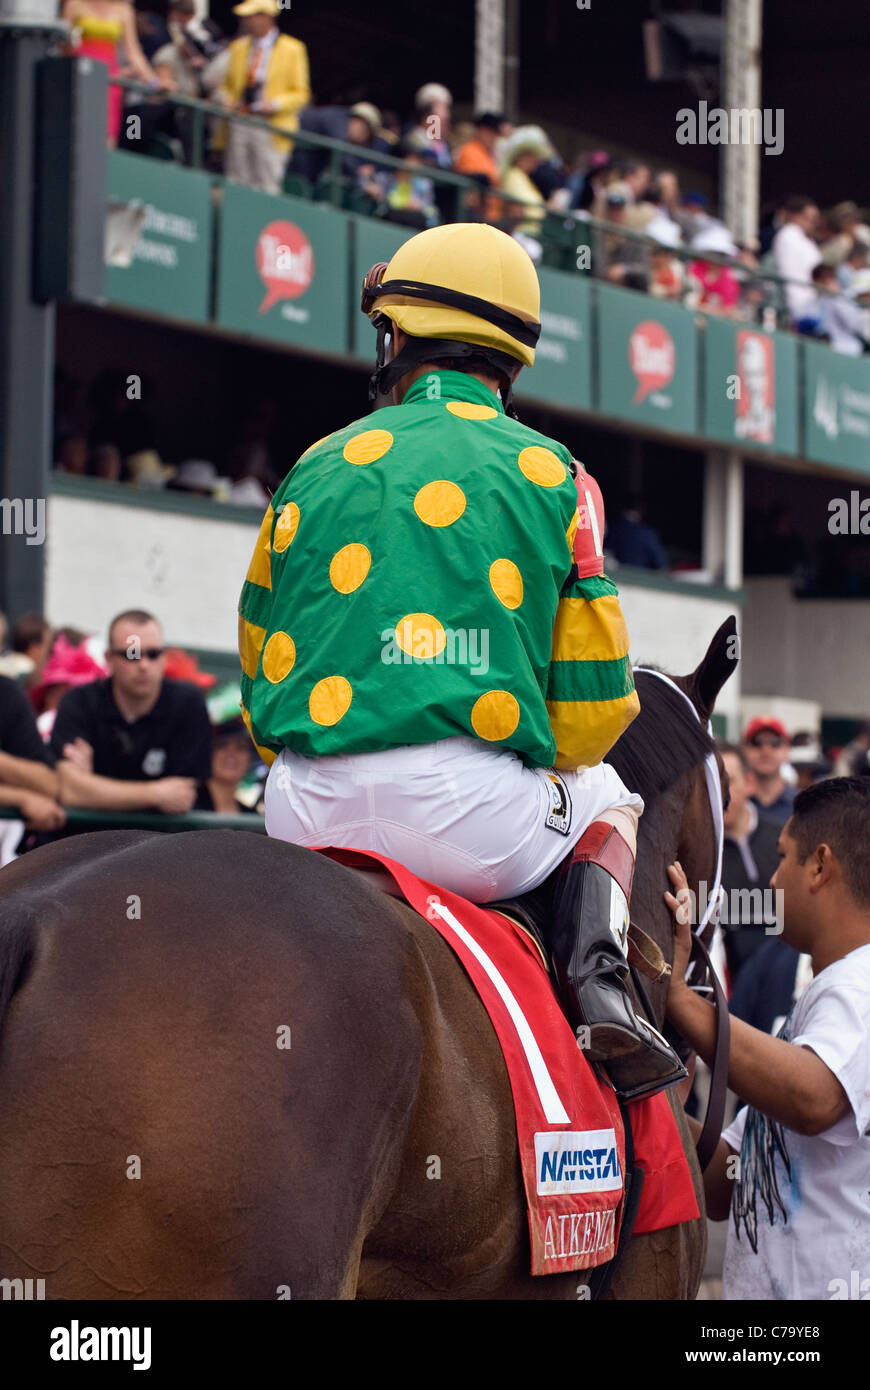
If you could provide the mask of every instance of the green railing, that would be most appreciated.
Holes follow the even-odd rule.
[[[92,830],[126,828],[139,828],[165,832],[221,828],[242,830],[265,834],[265,823],[260,815],[230,814],[196,811],[180,815],[139,812],[107,811],[73,807],[63,807],[66,814],[66,826]],[[18,808],[3,806],[0,810],[0,820],[18,820],[23,818]]]
[[[391,207],[363,193],[341,168],[346,155],[386,171],[403,170],[427,179],[444,193],[439,205],[443,221],[483,221],[485,206],[500,203],[503,215],[498,224],[508,230],[534,222],[542,248],[542,266],[606,279],[607,248],[617,242],[640,244],[644,255],[637,269],[648,272],[651,255],[665,251],[684,263],[699,260],[734,271],[742,284],[750,280],[761,295],[756,306],[761,317],[768,308],[775,316],[765,327],[788,326],[786,289],[793,282],[761,267],[749,267],[732,257],[681,246],[667,247],[644,233],[570,211],[561,212],[524,202],[497,189],[483,187],[479,181],[433,165],[411,165],[394,155],[298,129],[286,135],[295,145],[323,150],[330,156],[327,168],[314,185],[300,175],[287,172],[283,191],[340,208],[390,220]],[[133,79],[114,78],[112,83],[143,97],[148,104],[168,105],[189,114],[189,167],[203,169],[205,161],[207,121],[240,122],[280,135],[268,118],[235,112],[219,104],[156,90]],[[173,158],[170,146],[161,143],[141,151]],[[694,288],[688,281],[677,303],[689,299]]]

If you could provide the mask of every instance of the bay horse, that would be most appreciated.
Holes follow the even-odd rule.
[[[25,855],[0,873],[0,1278],[43,1279],[47,1299],[575,1299],[585,1275],[533,1277],[511,1095],[497,1038],[460,963],[436,931],[408,907],[317,852],[240,831],[218,829],[178,834],[116,830],[68,837]],[[702,766],[711,745],[704,726],[732,666],[730,618],[693,674],[675,680],[697,710],[655,675],[637,673],[642,710],[609,759],[645,800],[632,905],[634,918],[672,958],[672,923],[663,898],[667,864],[679,857],[691,883],[714,878],[716,848]],[[702,1219],[633,1238],[607,1297],[687,1299],[696,1295],[707,1245],[702,1186],[682,1108],[671,1100],[692,1169]],[[665,986],[650,990],[658,1025],[662,1020]]]

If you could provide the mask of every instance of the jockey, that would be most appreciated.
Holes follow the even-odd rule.
[[[312,444],[286,476],[264,518],[239,605],[243,718],[270,771],[265,794],[267,832],[295,844],[376,850],[424,878],[482,904],[517,896],[554,877],[550,945],[566,1011],[590,1059],[603,1062],[618,1093],[627,1099],[654,1092],[686,1074],[664,1038],[635,1013],[627,987],[626,939],[640,800],[602,760],[639,710],[616,587],[602,572],[603,507],[598,487],[564,445],[520,423],[511,405],[511,389],[523,365],[532,366],[539,332],[540,290],[532,260],[516,241],[488,224],[449,224],[421,232],[368,274],[362,304],[377,330],[377,362],[369,397],[390,396],[392,403]]]

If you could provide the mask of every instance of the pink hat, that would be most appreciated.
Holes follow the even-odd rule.
[[[41,710],[45,693],[49,687],[60,684],[78,686],[106,676],[108,672],[102,665],[95,661],[83,645],[78,647],[71,645],[63,635],[59,634],[54,643],[49,657],[40,674],[39,680],[32,690],[32,699],[38,710]]]

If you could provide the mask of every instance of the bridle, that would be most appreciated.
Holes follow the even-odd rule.
[[[730,1021],[725,994],[702,936],[710,922],[717,922],[725,889],[721,886],[724,842],[724,817],[721,781],[715,753],[712,749],[705,758],[704,771],[717,848],[715,879],[702,919],[694,929],[691,962],[686,979],[695,992],[711,994],[716,1014],[716,1037],[707,1107],[701,1131],[696,1144],[697,1157],[702,1171],[707,1167],[718,1145],[724,1119],[730,1045]],[[653,676],[669,685],[688,705],[700,723],[701,717],[689,696],[667,675],[653,668],[635,667],[634,671]],[[712,738],[712,723],[708,720],[707,731]]]

